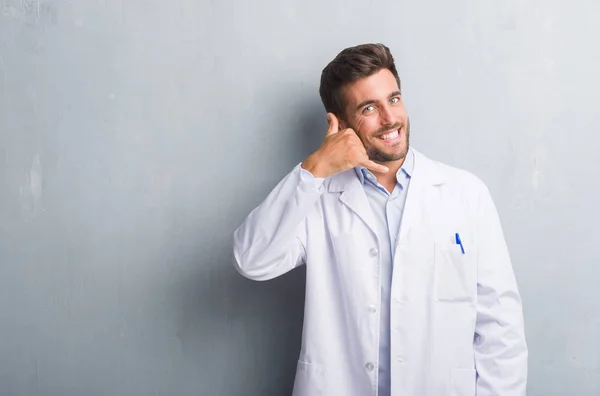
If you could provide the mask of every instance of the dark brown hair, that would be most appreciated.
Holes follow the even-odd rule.
[[[400,80],[396,68],[393,57],[388,47],[382,44],[364,44],[347,48],[341,51],[322,71],[319,92],[322,101],[326,111],[331,112],[340,117],[345,118],[345,114],[344,87],[348,84],[370,76],[378,72],[383,69],[388,69],[394,75],[400,89]]]

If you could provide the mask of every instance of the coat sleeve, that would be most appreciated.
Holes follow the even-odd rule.
[[[233,238],[233,250],[235,266],[239,273],[252,280],[268,280],[279,276],[304,263],[306,259],[306,219],[311,210],[314,210],[323,191],[322,179],[316,179],[298,164],[270,193],[262,203],[254,209],[234,233]]]
[[[521,299],[498,214],[487,187],[483,185],[479,196],[478,223],[478,255],[477,316],[474,341],[475,359],[477,374],[477,396],[526,396],[528,350],[526,343]]]

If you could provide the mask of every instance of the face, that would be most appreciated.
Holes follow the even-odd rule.
[[[407,114],[396,79],[388,69],[382,69],[377,73],[347,85],[344,90],[346,103],[345,116],[341,126],[352,128],[357,134],[363,143],[370,159],[379,163],[384,163],[401,160],[406,156],[409,145],[410,126]]]

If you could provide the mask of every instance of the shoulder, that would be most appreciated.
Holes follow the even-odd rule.
[[[487,187],[483,180],[472,172],[462,168],[451,165],[432,159],[415,149],[412,149],[415,155],[415,167],[420,171],[415,173],[416,177],[422,176],[431,179],[435,184],[446,185],[452,187],[456,187],[462,190],[477,192],[487,192]]]

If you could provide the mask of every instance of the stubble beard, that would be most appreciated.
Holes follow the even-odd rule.
[[[406,143],[405,148],[400,153],[394,154],[387,153],[371,145],[372,146],[367,147],[367,154],[370,160],[379,163],[383,163],[401,160],[406,157],[409,148],[410,136],[410,121],[407,119],[404,139]],[[374,136],[384,132],[395,129],[400,129],[403,125],[399,123],[388,127],[384,127],[374,133]]]

